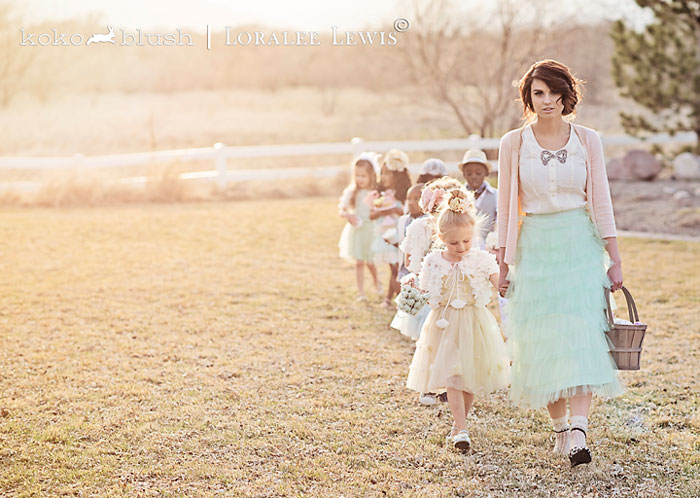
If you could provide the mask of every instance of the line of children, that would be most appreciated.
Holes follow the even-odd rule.
[[[437,218],[447,196],[454,190],[475,190],[482,203],[494,191],[490,186],[484,187],[484,179],[491,171],[485,155],[480,151],[467,151],[459,167],[467,180],[466,187],[457,179],[446,176],[447,170],[445,163],[438,158],[430,158],[422,164],[418,180],[427,182],[424,186],[419,184],[406,191],[405,214],[397,218],[400,211],[399,198],[410,183],[408,175],[408,157],[401,151],[391,150],[382,158],[377,188],[365,194],[365,205],[370,206],[369,221],[375,223],[375,237],[369,248],[374,256],[373,262],[390,264],[390,285],[382,306],[391,307],[391,300],[400,290],[399,281],[405,277],[415,279],[421,272],[423,259],[432,250],[445,248],[438,235]],[[398,309],[390,326],[417,341],[430,310],[430,306],[425,306],[414,316]],[[429,406],[436,403],[436,393],[420,392],[419,403]],[[483,213],[486,221],[484,235],[493,224],[495,205],[492,212]],[[479,246],[484,247],[483,236],[476,236]],[[481,196],[484,191],[489,195]],[[492,203],[484,203],[490,207]]]
[[[400,279],[409,272],[418,275],[421,269],[421,262],[437,239],[434,225],[437,212],[445,195],[454,189],[463,188],[462,182],[447,176],[446,164],[438,158],[431,158],[422,163],[417,182],[426,184],[421,190],[413,189],[413,208],[407,199],[411,181],[408,171],[409,159],[403,151],[392,149],[380,160],[380,155],[370,152],[363,152],[353,162],[353,179],[341,196],[339,207],[340,216],[347,220],[339,244],[340,256],[355,262],[359,301],[365,301],[364,280],[364,267],[368,267],[378,294],[382,293],[382,287],[377,278],[376,263],[389,264],[389,283],[382,307],[393,308],[392,300],[400,291]],[[466,189],[474,193],[477,209],[488,217],[477,238],[480,249],[485,247],[484,240],[493,229],[496,215],[495,190],[484,179],[490,172],[490,165],[482,151],[469,149],[458,166],[467,181]],[[406,334],[417,338],[416,332]],[[415,196],[419,199],[416,207]]]

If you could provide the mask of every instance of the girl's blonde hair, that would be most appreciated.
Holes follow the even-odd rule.
[[[476,235],[480,234],[480,228],[485,220],[485,216],[479,213],[475,206],[473,194],[460,188],[450,191],[441,206],[438,217],[437,224],[438,230],[440,234],[444,234],[452,229],[460,227],[473,227]]]
[[[349,203],[351,208],[356,208],[356,196],[360,188],[357,184],[355,173],[358,168],[365,168],[370,178],[370,185],[366,188],[371,191],[376,190],[378,185],[377,176],[374,167],[370,161],[366,159],[360,159],[353,162],[353,171],[351,184],[352,186]]]

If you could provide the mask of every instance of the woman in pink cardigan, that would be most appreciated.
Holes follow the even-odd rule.
[[[601,140],[594,130],[574,124],[564,116],[573,117],[580,97],[580,83],[563,64],[550,60],[536,62],[521,79],[519,88],[525,115],[531,122],[523,127],[506,133],[501,140],[499,154],[498,222],[500,255],[500,292],[508,297],[506,333],[513,362],[510,398],[515,405],[531,408],[548,407],[555,434],[555,452],[568,455],[572,466],[592,461],[586,442],[592,393],[609,398],[623,393],[604,332],[608,328],[603,311],[605,305],[603,286],[619,289],[623,280],[612,206]],[[605,248],[612,263],[606,268]],[[571,426],[567,419],[567,403],[571,414]]]

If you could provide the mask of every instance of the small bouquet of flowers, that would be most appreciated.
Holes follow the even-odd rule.
[[[385,210],[389,210],[396,207],[396,200],[394,190],[388,190],[381,194],[376,190],[367,194],[364,200],[367,205],[371,208],[380,211]]]
[[[416,281],[416,276],[413,274],[409,274],[401,279],[401,290],[397,298],[398,309],[412,316],[416,315],[428,300],[428,293],[418,288]]]

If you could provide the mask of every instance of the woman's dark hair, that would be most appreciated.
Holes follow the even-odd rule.
[[[583,82],[575,77],[566,65],[554,60],[543,60],[533,64],[521,79],[519,85],[520,98],[523,104],[523,115],[525,119],[535,112],[531,96],[531,87],[534,79],[538,79],[544,82],[552,92],[561,96],[561,100],[563,107],[562,115],[575,114],[575,108],[582,97],[581,87]]]

